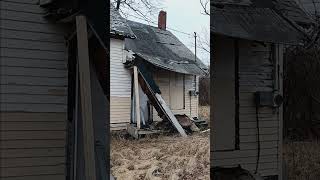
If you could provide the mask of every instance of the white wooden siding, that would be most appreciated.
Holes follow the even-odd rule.
[[[239,123],[240,131],[239,129],[240,150],[224,152],[217,152],[212,149],[211,154],[212,166],[225,166],[225,167],[241,165],[242,167],[252,171],[255,170],[257,151],[257,138],[256,119],[254,99],[254,91],[269,91],[274,89],[274,62],[271,61],[271,44],[267,44],[264,47],[262,44],[254,43],[250,41],[240,40],[239,43],[240,48],[239,61],[239,104]],[[277,114],[277,110],[270,108],[261,108],[258,115],[260,124],[260,132],[261,152],[258,172],[263,176],[274,175],[278,175],[280,167],[278,163],[279,153],[279,122],[280,120]],[[217,41],[219,39],[216,39],[216,43],[222,43]]]
[[[110,43],[110,96],[115,97],[130,97],[131,95],[131,74],[129,70],[124,67],[123,61],[124,55],[125,57],[124,50],[124,40],[115,39],[111,38]]]
[[[17,180],[21,179],[25,180],[34,179],[61,180],[65,179],[65,159],[67,108],[67,88],[68,82],[67,59],[67,50],[64,39],[65,32],[65,28],[56,24],[50,23],[43,18],[45,14],[45,10],[39,7],[38,0],[2,0],[0,4],[0,106],[0,179]]]
[[[190,90],[195,90],[194,84],[194,76],[185,74],[185,90],[184,94],[185,94],[184,98],[185,102],[185,107],[184,109],[176,110],[172,110],[174,114],[185,114],[192,118],[193,117],[198,117],[198,96],[190,96],[189,93]],[[155,80],[160,89],[161,93],[161,95],[169,106],[170,106],[170,78],[169,76],[170,72],[165,70],[161,70],[156,72],[155,71],[154,78]],[[160,121],[162,120],[158,115],[157,111],[153,108],[153,117],[154,121]],[[200,78],[196,77],[196,85],[198,91],[198,85],[199,79]],[[190,112],[190,106],[191,108],[191,115]]]
[[[131,98],[129,97],[111,97],[110,104],[110,124],[111,130],[115,130],[126,129],[126,125],[130,122],[131,106]]]
[[[117,39],[111,38],[110,41],[110,94],[111,98],[110,105],[110,125],[111,129],[126,129],[126,124],[130,122],[131,104],[131,71],[125,68],[123,62],[125,56],[124,49],[124,40]]]

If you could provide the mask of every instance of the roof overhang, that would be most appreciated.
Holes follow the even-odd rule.
[[[43,16],[50,20],[54,21],[58,23],[75,23],[75,17],[81,14],[86,16],[88,24],[102,44],[103,47],[107,47],[109,42],[108,41],[108,29],[103,22],[107,22],[107,18],[109,18],[108,2],[104,0],[97,0],[93,1],[85,0],[68,0],[70,1],[62,0],[39,0],[40,6],[41,6],[47,9],[47,13]],[[106,25],[109,26],[109,24]]]
[[[277,14],[274,10],[267,8],[257,8],[245,6],[227,6],[227,5],[222,8],[218,8],[212,7],[213,9],[211,15],[211,32],[215,34],[227,36],[235,38],[245,39],[249,40],[265,42],[273,43],[288,44],[297,45],[301,43],[303,39],[303,33],[299,31],[291,25],[285,20]]]
[[[179,73],[193,75],[201,76],[205,76],[207,74],[206,71],[201,68],[200,67],[196,62],[185,61],[185,62],[171,60],[162,58],[139,53],[134,54],[135,58],[142,60],[144,60],[159,68]]]

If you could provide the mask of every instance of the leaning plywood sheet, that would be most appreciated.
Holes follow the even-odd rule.
[[[155,83],[151,76],[148,76],[148,73],[145,67],[141,64],[139,64],[138,67],[139,76],[138,79],[142,89],[148,97],[150,101],[157,111],[162,119],[166,118],[167,119],[173,124],[176,129],[181,135],[182,136],[187,136],[184,130],[181,126],[176,118],[161,96],[158,92],[159,91],[157,87],[154,87]],[[149,85],[153,83],[153,86]]]

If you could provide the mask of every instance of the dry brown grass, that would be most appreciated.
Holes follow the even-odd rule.
[[[200,119],[204,119],[205,120],[209,123],[210,117],[210,106],[200,106],[199,104],[199,117]]]
[[[291,142],[289,143],[285,143],[284,146],[284,157],[286,165],[288,180],[319,180],[320,178],[320,142]]]
[[[138,140],[130,140],[119,137],[113,137],[111,143],[111,163],[112,167],[111,170],[113,175],[119,180],[158,180],[162,179],[179,180],[209,180],[210,163],[209,156],[210,153],[209,148],[209,134],[204,133],[202,134],[197,134],[184,138],[177,136],[162,136],[151,138],[150,137]]]

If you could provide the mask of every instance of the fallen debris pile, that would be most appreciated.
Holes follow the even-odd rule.
[[[186,138],[179,137],[178,135],[174,136],[168,136],[148,137],[137,141],[126,139],[122,137],[112,137],[111,142],[111,173],[119,180],[141,180],[145,179],[154,180],[167,179],[178,180],[182,179],[187,180],[210,180],[210,161],[209,156],[210,152],[209,147],[209,133],[202,133],[200,134],[195,134]]]

